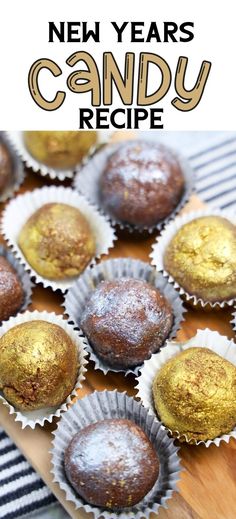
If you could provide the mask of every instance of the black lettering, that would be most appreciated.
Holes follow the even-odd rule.
[[[87,27],[87,23],[86,21],[83,25],[83,42],[87,42],[89,39],[90,38],[94,38],[92,39],[96,42],[100,42],[100,22],[94,22],[95,30],[89,29],[88,31]]]
[[[135,109],[134,114],[134,129],[139,129],[139,122],[147,119],[148,117],[148,111],[145,109]]]
[[[93,117],[93,110],[91,109],[87,109],[81,108],[79,111],[79,128],[82,129],[88,128],[89,129],[93,129],[93,127],[90,121]]]
[[[68,22],[67,26],[67,30],[68,34],[67,39],[68,42],[79,42],[82,40],[80,40],[78,27],[80,27],[80,22]],[[76,35],[77,37],[73,36]]]
[[[65,22],[60,22],[60,29],[56,27],[55,23],[53,22],[49,22],[49,42],[54,42],[54,33],[60,42],[64,42],[65,41],[64,39],[65,33],[64,31],[65,27]]]
[[[139,29],[139,27],[144,27],[144,22],[131,22],[131,42],[144,42],[144,37],[140,38],[136,35],[142,35],[142,29]]]
[[[124,22],[121,27],[118,27],[117,23],[115,22],[111,22],[111,23],[115,29],[117,33],[118,36],[117,41],[118,42],[122,42],[122,34],[124,30],[128,24],[128,22]]]
[[[174,22],[164,22],[164,42],[168,42],[170,38],[173,42],[177,42],[177,40],[175,36],[173,35],[177,32],[178,28],[178,25]]]
[[[194,35],[193,31],[189,30],[186,30],[186,27],[191,26],[189,27],[194,27],[194,23],[192,22],[185,22],[180,25],[180,30],[183,34],[187,34],[187,37],[183,38],[184,37],[180,37],[180,41],[183,42],[188,42],[194,39]]]
[[[107,109],[96,109],[96,129],[109,129],[109,123],[107,123],[107,115],[104,114],[109,114],[109,108]],[[103,122],[104,120],[104,124]],[[106,121],[106,125],[105,123]]]
[[[117,109],[112,112],[111,113],[110,117],[110,121],[113,127],[114,127],[118,129],[126,128],[125,123],[117,123],[115,119],[117,114],[123,113],[125,115],[126,110],[124,109]]]
[[[156,23],[155,22],[151,22],[147,38],[147,40],[145,41],[149,42],[154,38],[156,42],[161,42],[161,40]]]
[[[150,111],[150,129],[163,129],[164,126],[163,123],[161,124],[158,123],[161,122],[162,118],[162,116],[156,114],[163,113],[163,109],[161,108],[157,108],[155,109],[151,108]]]

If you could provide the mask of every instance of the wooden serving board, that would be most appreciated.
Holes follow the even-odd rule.
[[[158,519],[236,519],[236,440],[231,440],[229,444],[222,443],[219,449],[213,445],[207,449],[203,446],[181,446],[180,453],[184,469],[179,487],[179,493],[175,493],[173,499],[169,501],[168,510],[162,509],[158,515]],[[92,515],[76,509],[73,504],[65,500],[65,494],[52,480],[49,449],[51,448],[52,431],[56,424],[42,428],[38,427],[33,431],[29,428],[22,430],[20,425],[14,421],[14,417],[9,415],[7,409],[1,403],[0,408],[0,423],[55,495],[73,519],[92,519]],[[217,310],[213,311],[195,310],[189,307],[182,328],[179,332],[177,338],[182,341],[194,336],[198,328],[202,329],[207,327],[233,339],[234,334],[230,324],[231,310]],[[126,390],[129,395],[135,395],[134,385],[135,381],[133,376],[126,377],[121,374],[112,374],[104,375],[98,371],[94,372],[91,363],[83,387],[77,394],[81,398],[95,389],[100,390],[106,389],[110,390],[117,389],[121,391]],[[154,236],[144,239],[135,239],[131,237],[125,239],[120,237],[108,257],[131,257],[149,261],[149,255]],[[30,309],[53,311],[62,314],[61,304],[64,298],[59,294],[38,285],[33,291],[33,302]],[[27,177],[20,192],[53,183],[33,173],[27,171]],[[183,211],[188,211],[204,206],[196,196],[193,196]],[[121,132],[114,138],[127,138],[130,134]],[[151,518],[155,519],[157,514],[152,514]],[[4,204],[0,204],[1,211]]]

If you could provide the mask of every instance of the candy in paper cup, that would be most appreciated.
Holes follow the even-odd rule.
[[[61,316],[54,313],[49,313],[45,311],[41,312],[35,311],[31,312],[27,311],[25,313],[12,317],[7,321],[2,322],[2,326],[0,328],[0,338],[7,332],[14,327],[20,324],[31,321],[39,320],[43,320],[61,327],[71,339],[76,346],[78,354],[78,362],[79,364],[78,375],[75,386],[72,392],[62,404],[57,407],[45,408],[33,411],[19,411],[5,399],[2,391],[0,391],[0,399],[4,405],[8,406],[9,413],[15,415],[15,421],[21,423],[22,428],[29,427],[33,429],[38,425],[44,426],[46,422],[52,422],[55,417],[60,417],[63,412],[67,410],[68,406],[72,403],[73,399],[77,396],[77,390],[82,387],[82,383],[85,378],[87,360],[86,359],[86,351],[84,347],[84,341],[70,324]]]
[[[173,325],[168,339],[173,339],[176,335],[184,318],[185,309],[177,291],[169,284],[165,278],[148,264],[142,261],[129,258],[119,258],[104,261],[92,268],[87,268],[82,276],[74,283],[65,296],[63,306],[69,318],[78,328],[81,328],[81,318],[87,302],[93,292],[102,280],[113,280],[123,278],[132,278],[146,281],[158,289],[166,298],[172,306],[174,317]],[[86,349],[89,352],[90,358],[95,364],[95,369],[100,369],[106,375],[108,371],[119,372],[124,372],[126,375],[132,373],[137,375],[141,366],[131,369],[117,369],[106,364],[95,352],[92,345],[86,337],[87,341]]]
[[[109,144],[99,151],[84,164],[79,167],[73,182],[75,189],[82,194],[104,214],[107,214],[113,225],[117,225],[120,229],[129,231],[130,232],[146,232],[151,233],[155,230],[161,230],[165,224],[177,214],[184,206],[187,203],[194,188],[195,178],[194,173],[186,159],[173,150],[171,150],[177,158],[178,160],[185,179],[185,188],[181,199],[172,213],[166,218],[153,226],[145,226],[131,225],[115,218],[104,209],[101,199],[100,192],[100,178],[106,166],[106,164],[111,155],[119,149],[124,144],[121,142],[113,144]]]
[[[69,169],[58,169],[50,167],[45,164],[40,162],[31,155],[27,149],[24,142],[24,131],[8,131],[6,133],[9,141],[17,154],[26,165],[26,166],[42,176],[49,176],[53,180],[58,179],[59,181],[63,181],[66,179],[73,179],[75,172],[76,167]],[[97,133],[98,140],[96,145],[92,146],[89,151],[87,156],[82,159],[81,164],[86,162],[87,157],[91,156],[102,146],[109,141],[113,132],[109,131],[102,131]]]
[[[20,158],[15,151],[14,147],[12,146],[7,137],[6,132],[0,132],[0,143],[3,143],[7,149],[10,155],[13,171],[12,176],[8,184],[0,195],[0,203],[12,198],[16,191],[18,191],[25,178],[25,174],[23,164]]]
[[[18,196],[8,204],[3,213],[1,227],[3,235],[16,256],[30,273],[31,277],[35,277],[36,283],[42,283],[44,287],[51,287],[54,291],[59,290],[65,292],[73,283],[79,277],[68,278],[64,280],[51,280],[41,276],[30,266],[18,245],[18,237],[23,226],[34,212],[47,203],[62,203],[67,204],[79,209],[88,221],[90,225],[96,241],[96,255],[91,263],[95,263],[95,259],[99,259],[101,255],[106,254],[113,245],[116,238],[114,230],[106,218],[98,213],[98,211],[88,203],[86,199],[70,188],[50,186],[37,189]]]
[[[28,273],[26,272],[24,268],[9,250],[5,246],[0,245],[0,257],[2,256],[8,261],[15,271],[21,283],[23,288],[24,296],[22,304],[17,313],[25,311],[31,303],[33,284]],[[0,323],[1,325],[1,320]]]
[[[236,223],[236,215],[233,211],[208,208],[206,209],[193,211],[182,215],[178,217],[167,225],[152,247],[152,251],[150,255],[152,265],[156,267],[157,271],[162,272],[163,276],[167,278],[169,282],[173,284],[175,289],[179,291],[180,295],[183,295],[186,301],[188,301],[195,306],[199,304],[202,308],[206,307],[213,308],[221,308],[234,305],[236,298],[228,300],[216,302],[205,301],[193,294],[188,293],[183,287],[179,285],[175,279],[164,269],[164,257],[166,249],[170,242],[179,230],[184,225],[195,219],[205,216],[220,216],[225,218],[235,225]]]
[[[143,405],[148,408],[152,415],[157,416],[157,413],[155,409],[152,391],[153,382],[157,373],[166,362],[171,358],[175,356],[179,353],[189,348],[196,347],[208,348],[236,366],[236,346],[234,342],[226,337],[221,335],[218,332],[207,329],[202,330],[198,330],[196,335],[191,339],[185,342],[181,343],[167,341],[167,346],[158,354],[153,354],[149,360],[145,361],[140,374],[136,379],[138,383],[136,387],[138,391],[137,395],[141,400]],[[219,437],[205,441],[201,440],[189,439],[185,435],[181,434],[177,431],[172,431],[163,425],[167,432],[172,436],[180,441],[196,445],[204,444],[207,448],[212,444],[219,446],[222,441],[229,442],[230,438],[236,438],[236,427],[230,432]]]
[[[102,392],[95,392],[76,402],[61,418],[54,435],[52,453],[52,473],[55,481],[66,494],[66,500],[72,501],[77,509],[83,508],[88,513],[93,513],[95,519],[102,517],[106,519],[135,519],[148,518],[151,513],[157,513],[161,507],[167,508],[167,500],[171,498],[173,493],[177,488],[177,484],[180,478],[180,461],[177,453],[178,449],[163,429],[161,425],[154,417],[149,415],[147,410],[133,398],[129,397],[124,393],[106,390]],[[129,419],[142,428],[155,448],[160,464],[160,471],[158,479],[153,487],[143,500],[133,507],[127,508],[116,512],[90,505],[73,490],[66,477],[64,467],[64,453],[73,436],[87,426],[102,420],[115,418]]]

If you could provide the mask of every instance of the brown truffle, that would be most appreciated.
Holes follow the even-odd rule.
[[[0,194],[2,194],[5,188],[6,188],[10,181],[13,173],[13,167],[11,157],[4,143],[0,141]]]
[[[163,423],[172,431],[178,431],[180,435],[186,435],[188,441],[209,440],[230,432],[236,424],[236,367],[231,363],[210,349],[199,347],[192,347],[183,351],[166,362],[157,373],[153,383],[153,394],[156,410]]]
[[[122,419],[108,419],[88,426],[76,434],[68,446],[65,453],[65,469],[68,480],[79,495],[87,502],[93,505],[110,509],[115,509],[131,507],[141,501],[154,485],[158,477],[159,469],[159,464],[156,452],[149,439],[140,427],[130,420]]]
[[[34,213],[25,224],[20,233],[18,240],[18,244],[27,260],[33,269],[42,276],[49,279],[64,279],[79,275],[85,268],[95,254],[95,240],[88,222],[82,213],[76,208],[69,205],[58,203],[48,203],[43,206]]]
[[[125,368],[137,366],[147,359],[162,346],[169,334],[173,323],[173,312],[170,304],[160,291],[145,281],[131,278],[123,278],[113,281],[102,281],[91,294],[81,318],[81,327],[91,343],[97,355],[109,365],[116,368]]]
[[[184,177],[177,158],[169,149],[164,146],[157,143],[144,142],[146,141],[129,141],[120,145],[117,151],[112,154],[109,158],[105,169],[100,180],[100,189],[101,201],[105,209],[114,217],[121,221],[132,225],[141,226],[154,226],[171,214],[178,204],[182,196],[184,189]]]
[[[0,256],[0,321],[7,320],[11,316],[15,315],[17,311],[21,308],[24,298],[24,293],[22,285],[18,277],[16,272],[4,256]]]
[[[218,302],[236,297],[236,227],[228,220],[222,217],[211,215],[197,218],[187,223],[180,228],[167,246],[164,256],[164,266],[167,271],[178,283],[187,292],[200,298],[204,301]]]
[[[6,399],[19,410],[28,411],[57,406],[64,402],[75,386],[78,370],[77,350],[75,345],[67,334],[60,326],[41,320],[36,320],[23,323],[12,328],[3,335],[0,340],[0,387]]]
[[[70,169],[76,166],[88,152],[91,147],[97,142],[97,131],[26,131],[24,134],[24,141],[28,150],[33,157],[40,162],[56,169]]]

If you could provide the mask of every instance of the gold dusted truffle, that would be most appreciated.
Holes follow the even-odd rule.
[[[69,205],[58,203],[50,203],[44,205],[33,214],[25,224],[22,229],[18,238],[18,244],[28,262],[37,273],[46,278],[55,280],[69,278],[80,274],[91,260],[95,253],[95,241],[91,230],[89,224],[83,214],[76,208]]]
[[[173,432],[177,431],[182,435],[186,435],[188,441],[209,440],[230,432],[236,424],[236,367],[228,361],[207,348],[193,347],[180,353],[165,363],[155,377],[153,384],[153,394],[155,407],[162,422]]]
[[[7,148],[4,143],[0,141],[0,195],[1,195],[9,184],[13,176],[13,166],[11,157],[9,152]]]
[[[78,370],[77,352],[76,347],[70,338],[60,326],[45,321],[37,320],[23,323],[12,328],[1,337],[0,342],[0,387],[6,399],[19,410],[28,411],[57,406],[64,402],[75,386]]]
[[[169,244],[164,255],[164,265],[165,269],[185,291],[206,301],[218,302],[236,297],[236,227],[226,219],[219,216],[205,216],[193,220],[181,227]]]
[[[91,147],[97,142],[97,131],[24,131],[24,140],[26,147],[31,155],[40,162],[56,169],[69,169],[75,167],[88,152]]]

